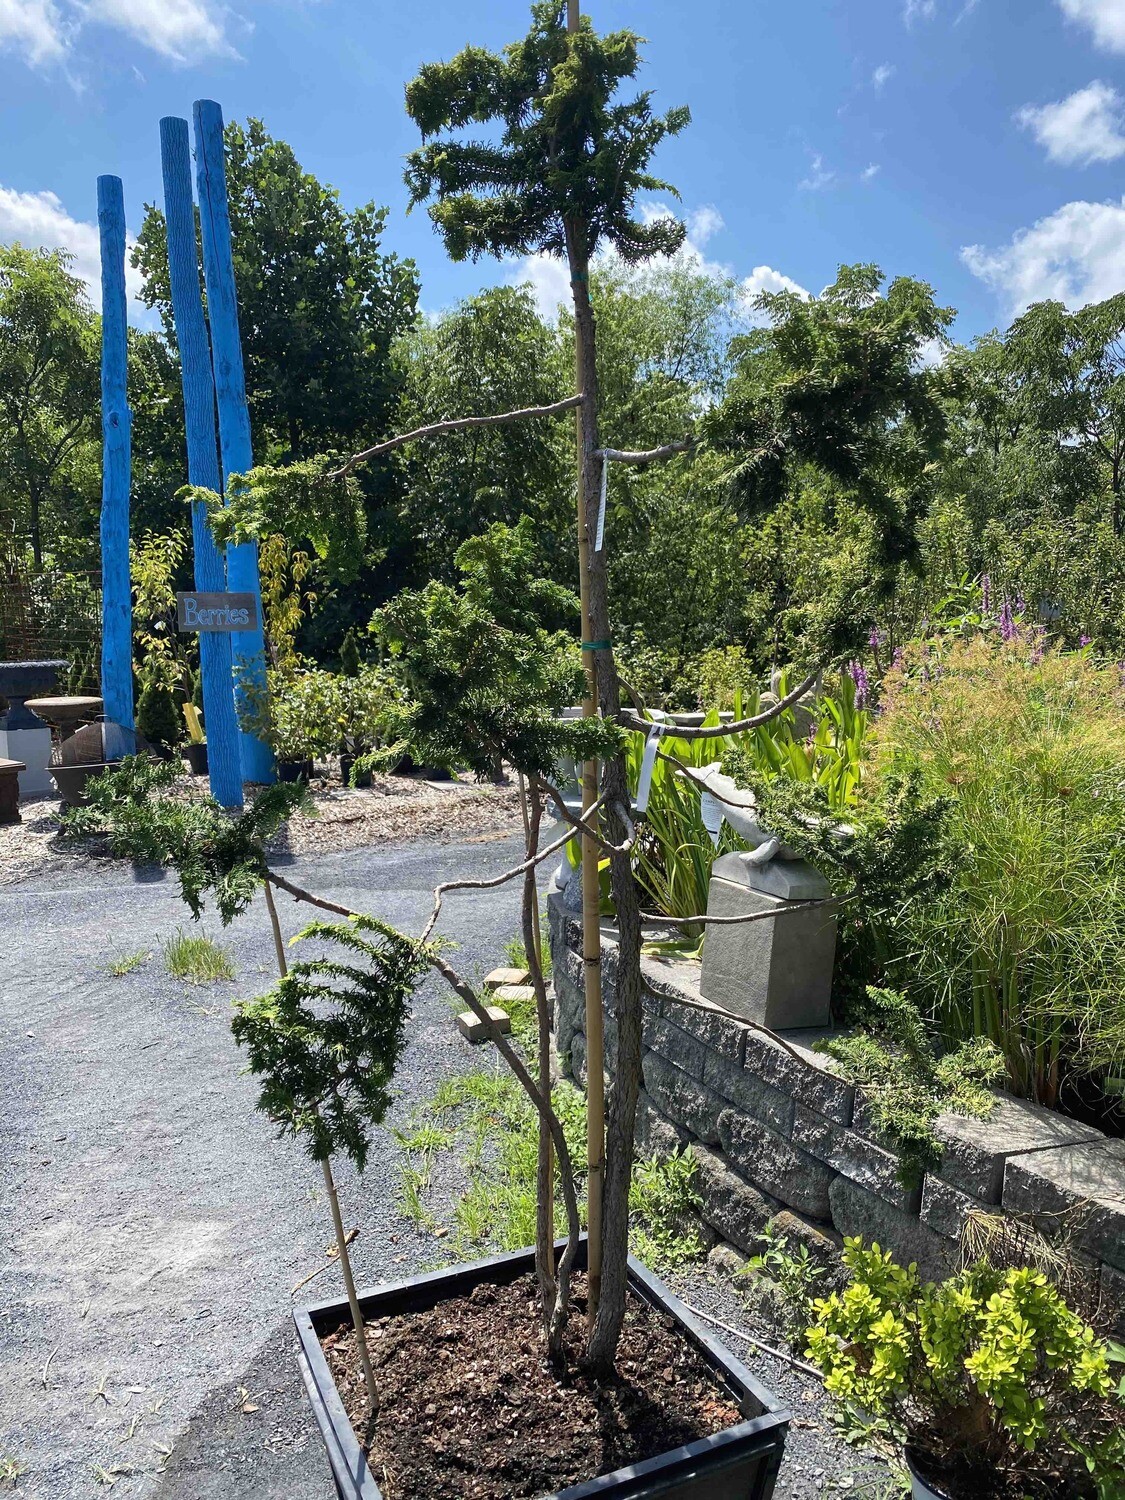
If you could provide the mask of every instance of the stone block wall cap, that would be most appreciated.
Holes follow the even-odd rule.
[[[712,879],[720,879],[732,884],[776,897],[782,900],[803,901],[829,898],[831,891],[828,880],[804,860],[779,861],[773,860],[764,865],[754,864],[748,854],[733,852],[719,856],[712,866]]]

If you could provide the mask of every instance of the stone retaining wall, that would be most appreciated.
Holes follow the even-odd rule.
[[[844,1234],[873,1239],[935,1280],[957,1268],[962,1227],[971,1210],[1029,1215],[1050,1232],[1064,1221],[1074,1249],[1097,1280],[1111,1322],[1125,1323],[1125,1142],[1032,1104],[1002,1095],[987,1121],[943,1114],[935,1127],[944,1147],[941,1165],[915,1189],[901,1186],[898,1157],[872,1126],[863,1094],[834,1073],[830,1061],[812,1048],[824,1033],[766,1033],[722,1012],[699,995],[697,964],[644,958],[644,1055],[637,1133],[640,1148],[659,1155],[686,1145],[698,1161],[703,1220],[713,1238],[751,1255],[768,1220],[825,1264],[834,1260]],[[586,1059],[580,918],[552,891],[548,906],[556,1004],[556,1043],[562,1071],[584,1084]],[[611,1077],[617,1052],[613,1009],[618,955],[610,929],[602,940],[606,1070]]]

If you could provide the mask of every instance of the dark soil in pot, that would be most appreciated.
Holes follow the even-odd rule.
[[[630,1295],[614,1379],[598,1385],[579,1368],[585,1325],[585,1277],[576,1278],[566,1370],[556,1373],[544,1357],[534,1277],[525,1276],[505,1286],[482,1282],[468,1295],[447,1300],[430,1309],[369,1321],[367,1336],[377,1383],[387,1396],[371,1430],[354,1329],[347,1323],[321,1341],[326,1359],[353,1426],[386,1500],[518,1500],[553,1492],[722,1431],[742,1420],[740,1410],[710,1367],[667,1314]]]

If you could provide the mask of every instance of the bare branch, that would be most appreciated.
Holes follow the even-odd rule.
[[[485,416],[471,416],[437,422],[393,437],[349,457],[340,468],[330,472],[329,478],[343,478],[362,463],[411,442],[464,429],[500,424],[521,419],[556,415],[580,405],[584,398],[581,392],[554,403]]]
[[[838,899],[833,897],[824,897],[792,902],[788,901],[778,908],[732,916],[709,916],[705,914],[683,917],[672,917],[656,913],[640,912],[642,920],[655,924],[676,926],[705,925],[735,925],[764,920],[771,920],[780,915],[786,915],[830,904],[837,908],[853,898]]]
[[[596,450],[596,455],[604,460],[626,463],[633,466],[641,467],[653,462],[665,459],[690,450],[699,444],[699,438],[693,435],[649,450],[635,450],[631,451],[606,448]]]
[[[494,888],[504,884],[519,875],[523,875],[564,847],[574,835],[569,832],[553,843],[518,865],[495,877],[484,879],[468,879],[446,882],[438,885],[434,891],[434,906],[432,914],[421,935],[420,941],[427,941],[439,917],[444,894],[453,890]]]
[[[824,667],[819,665],[794,689],[773,706],[760,714],[734,722],[708,728],[684,726],[668,723],[668,733],[678,738],[689,740],[713,739],[750,730],[772,721],[803,698],[814,685]],[[647,734],[653,728],[653,721],[645,720],[628,711],[618,713],[618,722],[624,727]]]

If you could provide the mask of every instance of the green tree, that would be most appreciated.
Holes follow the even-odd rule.
[[[249,401],[256,440],[262,456],[298,458],[381,435],[398,386],[389,352],[395,339],[414,319],[418,286],[414,264],[381,249],[387,210],[368,203],[348,212],[341,206],[337,192],[303,169],[289,145],[270,136],[261,121],[250,118],[245,126],[232,122],[224,130],[234,263]],[[149,204],[132,259],[144,276],[143,301],[160,311],[166,333],[171,337],[172,322],[163,213]]]
[[[98,403],[98,323],[81,280],[71,273],[72,259],[66,252],[26,249],[17,244],[0,247],[0,497],[0,527],[29,541],[36,569],[42,568],[49,540],[70,524],[68,514],[79,492],[86,498],[83,509],[89,510],[88,493],[98,482],[90,451],[97,435]]]

